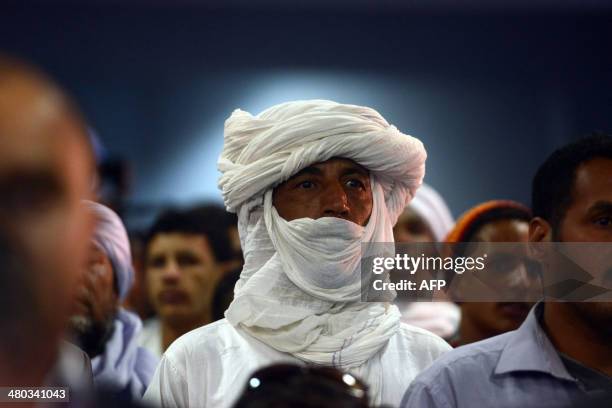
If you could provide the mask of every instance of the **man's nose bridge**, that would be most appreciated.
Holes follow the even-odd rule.
[[[172,257],[168,257],[166,264],[163,269],[163,275],[164,279],[177,279],[180,275],[180,268],[178,263],[175,257],[171,256]]]
[[[326,184],[326,188],[322,192],[323,196],[323,201],[325,208],[325,210],[330,209],[336,209],[340,208],[345,209],[348,207],[348,200],[347,195],[342,183],[338,180]]]

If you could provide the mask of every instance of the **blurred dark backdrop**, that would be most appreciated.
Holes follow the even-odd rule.
[[[4,1],[0,6],[0,49],[41,65],[73,93],[111,156],[129,161],[132,175],[128,204],[128,223],[138,223],[139,212],[169,203],[182,203],[209,198],[221,200],[216,187],[216,159],[222,147],[223,120],[237,107],[256,113],[273,104],[292,99],[325,98],[374,107],[401,130],[422,139],[429,152],[426,180],[446,197],[455,216],[478,202],[495,198],[509,198],[529,203],[530,180],[538,164],[557,146],[592,130],[612,132],[612,2],[579,0],[494,2],[482,0],[389,1],[378,2],[338,0],[302,2],[264,1],[116,1],[91,0],[85,1]]]

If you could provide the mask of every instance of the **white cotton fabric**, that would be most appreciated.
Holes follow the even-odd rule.
[[[414,195],[424,176],[426,153],[422,143],[418,139],[401,133],[396,127],[391,125],[374,109],[322,100],[308,100],[283,103],[272,107],[255,116],[238,109],[226,120],[224,149],[217,164],[221,174],[219,185],[228,211],[239,212],[243,206],[307,166],[336,157],[352,159],[378,176],[385,192],[385,199],[393,225],[399,214]],[[241,235],[241,240],[247,237]]]
[[[407,324],[422,328],[431,332],[445,339],[451,339],[457,332],[460,321],[460,309],[455,303],[449,302],[398,302],[397,299],[395,303],[401,314],[401,321]]]
[[[165,353],[144,396],[144,402],[153,407],[195,407],[230,408],[243,391],[252,373],[258,369],[276,363],[291,363],[303,365],[308,364],[289,353],[281,352],[252,337],[241,329],[231,325],[225,318],[187,333],[172,343]],[[377,370],[370,370],[369,377],[361,378],[368,384],[378,377],[381,385],[379,392],[380,403],[393,407],[399,406],[404,393],[413,379],[443,353],[450,350],[450,346],[440,338],[431,333],[416,327],[400,324],[396,334],[390,338],[376,360]]]
[[[161,329],[161,323],[158,317],[153,317],[143,321],[142,328],[138,336],[137,343],[143,348],[149,351],[151,354],[159,359],[163,356]]]

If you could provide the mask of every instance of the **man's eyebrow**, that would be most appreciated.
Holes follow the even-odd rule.
[[[588,214],[607,213],[612,213],[612,202],[603,200],[602,201],[598,201],[591,206],[588,210]]]
[[[354,174],[362,176],[367,177],[369,176],[369,172],[364,168],[362,167],[353,166],[342,169],[341,176],[355,175]]]
[[[303,169],[291,177],[291,179],[299,177],[305,175],[314,175],[319,176],[323,174],[322,170],[314,166],[310,166]]]
[[[184,257],[195,258],[200,261],[204,261],[204,258],[197,252],[191,249],[181,249],[177,251],[176,252],[176,257]]]

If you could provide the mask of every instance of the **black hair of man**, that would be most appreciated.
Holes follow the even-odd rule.
[[[170,209],[163,212],[159,215],[148,232],[145,238],[145,252],[147,252],[151,241],[159,234],[167,234],[176,233],[190,235],[197,235],[205,237],[209,244],[217,262],[223,262],[233,259],[234,255],[228,231],[228,220],[232,220],[231,215],[222,206],[214,204],[208,204],[184,210],[178,209]]]
[[[604,134],[593,134],[556,150],[547,159],[539,168],[532,182],[532,211],[534,217],[539,217],[550,223],[554,231],[558,231],[567,210],[571,205],[573,198],[574,181],[577,170],[580,166],[596,158],[612,159],[612,136]]]
[[[224,314],[233,300],[234,296],[234,288],[238,280],[239,280],[242,268],[240,267],[226,273],[217,284],[214,293],[212,305],[212,309],[213,321],[221,320],[225,317]]]

